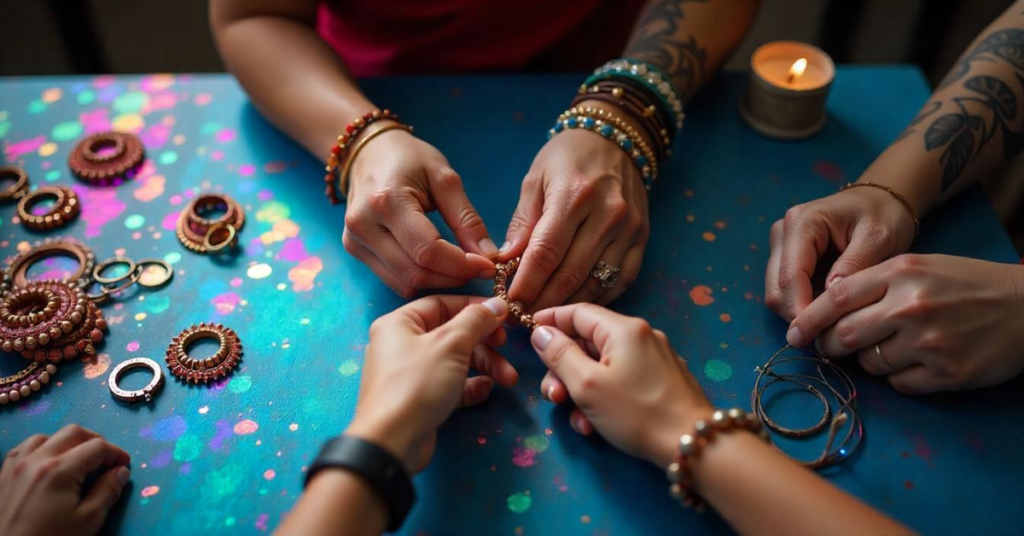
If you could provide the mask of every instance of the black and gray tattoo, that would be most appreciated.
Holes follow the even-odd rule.
[[[662,69],[670,78],[685,101],[696,92],[700,80],[706,70],[707,52],[693,36],[685,37],[678,35],[680,24],[685,17],[683,4],[689,2],[702,2],[706,0],[657,0],[648,5],[637,22],[635,32],[626,49],[626,56],[651,63]]]
[[[949,100],[957,110],[938,117],[926,130],[924,140],[926,152],[941,150],[940,163],[943,169],[941,185],[942,192],[948,190],[997,135],[1001,133],[1003,158],[1009,158],[1024,149],[1024,131],[1016,131],[1010,126],[1018,116],[1018,92],[1024,93],[1024,30],[1002,29],[988,35],[960,59],[936,90],[940,91],[962,80],[969,75],[973,62],[1006,62],[1013,68],[1017,89],[1010,86],[1011,81],[987,75],[970,76],[963,83],[964,95],[953,97]],[[916,131],[916,126],[944,106],[942,101],[931,101],[916,117],[897,141]]]

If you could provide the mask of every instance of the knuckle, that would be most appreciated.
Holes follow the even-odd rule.
[[[608,201],[606,205],[606,212],[609,225],[613,226],[617,226],[628,221],[626,217],[630,215],[630,208],[627,202],[621,198],[615,198]]]
[[[935,302],[932,298],[930,292],[922,289],[918,289],[914,291],[893,311],[892,316],[898,319],[911,319],[928,317],[936,310],[937,306]]]
[[[348,253],[353,254],[358,250],[358,244],[348,229],[343,232],[342,241],[344,248]]]
[[[552,271],[556,269],[561,261],[561,253],[552,243],[542,237],[530,244],[527,254],[533,264],[545,271]]]
[[[868,243],[875,244],[887,251],[891,251],[897,247],[898,238],[891,228],[878,222],[869,222],[865,224],[863,231],[865,238]]]
[[[584,391],[590,391],[598,388],[600,381],[599,376],[595,370],[589,369],[579,375],[579,387]]]
[[[403,282],[413,288],[423,288],[427,286],[430,280],[430,275],[426,270],[416,267],[418,268],[410,268],[404,271],[401,278]]]
[[[438,265],[441,259],[441,253],[437,242],[419,242],[413,246],[412,257],[416,264],[423,267],[434,266]]]
[[[667,335],[663,331],[659,329],[654,329],[653,334],[654,338],[660,343],[664,345],[668,345],[669,341]]]
[[[485,226],[484,223],[478,212],[471,206],[468,205],[460,208],[457,217],[458,225],[463,229],[471,229]]]
[[[796,205],[788,209],[785,214],[783,219],[784,225],[788,225],[792,224],[797,223],[801,216],[805,210],[805,205]]]
[[[631,337],[635,339],[648,339],[653,337],[653,327],[645,320],[637,318],[633,318],[625,324],[625,332]]]
[[[12,467],[13,471],[13,475],[16,477],[24,475],[31,474],[33,470],[33,463],[30,459],[26,458],[21,458],[16,461]]]
[[[780,291],[776,290],[772,290],[767,293],[764,298],[764,302],[767,307],[774,311],[778,312],[779,308],[782,303],[782,295]]]
[[[460,175],[453,169],[449,167],[444,167],[437,172],[435,176],[437,181],[442,187],[450,189],[462,187],[462,181]]]
[[[60,460],[57,458],[49,458],[30,465],[27,474],[31,476],[33,480],[38,482],[52,479],[58,472],[60,468]]]
[[[779,237],[783,235],[784,229],[784,220],[780,219],[775,221],[772,225],[770,229],[770,233],[772,237]]]
[[[840,308],[844,307],[850,300],[849,284],[847,279],[844,278],[832,284],[827,292],[831,302],[835,307]]]
[[[369,213],[365,208],[357,207],[351,207],[346,213],[344,219],[344,223],[346,230],[357,234],[363,231],[366,225],[369,221],[370,217]]]
[[[915,254],[903,254],[892,259],[892,269],[897,275],[906,276],[913,276],[918,274],[923,267],[923,257]]]
[[[863,352],[858,356],[858,361],[863,370],[869,374],[874,375],[880,375],[883,373],[872,358],[867,356],[869,355],[865,352]]]
[[[508,226],[508,233],[513,234],[529,228],[529,223],[523,211],[517,210],[513,215]]]
[[[856,350],[858,341],[857,340],[858,330],[849,320],[841,319],[835,326],[834,332],[837,340],[842,347],[847,350]]]
[[[915,350],[927,352],[937,352],[943,350],[947,345],[948,337],[938,330],[928,330],[920,336],[913,346]]]
[[[586,280],[586,276],[581,273],[577,268],[571,267],[566,267],[555,274],[552,280],[552,284],[555,291],[561,295],[568,296],[573,294],[582,287]]]
[[[394,197],[394,192],[389,189],[381,189],[374,192],[370,195],[367,203],[370,211],[382,214],[388,214],[390,206]]]
[[[388,315],[379,318],[372,322],[369,329],[369,335],[371,339],[376,338],[383,335],[386,335],[387,331]]]
[[[86,429],[79,425],[74,423],[65,426],[62,430],[74,437],[78,437],[86,433]]]

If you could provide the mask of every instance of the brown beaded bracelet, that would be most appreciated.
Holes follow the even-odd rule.
[[[643,119],[642,112],[633,104],[623,100],[615,98],[613,94],[602,92],[589,92],[586,94],[577,95],[571,102],[571,107],[577,107],[585,103],[596,101],[610,104],[621,110],[634,119],[641,125],[642,129],[652,141],[655,156],[659,162],[663,162],[667,157],[668,146],[666,139],[659,136],[650,122]]]
[[[917,212],[910,203],[904,196],[887,186],[871,182],[865,182],[861,183],[848,183],[839,190],[844,191],[852,188],[863,187],[870,187],[884,190],[901,203],[909,212],[912,218],[915,228],[915,236],[919,235],[920,224]]]
[[[596,93],[605,93],[618,100],[620,105],[630,105],[634,108],[637,115],[637,119],[647,124],[651,130],[654,138],[660,138],[664,143],[666,148],[671,146],[674,138],[675,128],[670,128],[670,124],[664,122],[664,118],[658,111],[657,105],[651,102],[647,93],[629,84],[616,80],[603,80],[583,89],[579,94]]]
[[[325,194],[332,204],[338,204],[344,201],[347,194],[347,186],[344,173],[337,182],[335,176],[339,169],[339,165],[342,159],[352,160],[355,150],[346,151],[350,146],[352,141],[356,140],[362,131],[371,123],[382,120],[390,120],[400,123],[398,115],[393,113],[388,109],[370,111],[355,119],[345,127],[344,132],[338,136],[335,144],[332,148],[325,168],[326,172],[323,179],[325,183]],[[406,127],[408,131],[412,131],[412,127]],[[357,144],[360,149],[363,144]]]
[[[517,302],[513,302],[509,299],[507,291],[507,283],[518,268],[522,259],[518,257],[504,264],[497,264],[494,286],[494,296],[502,299],[508,304],[509,312],[509,316],[516,319],[520,325],[528,327],[531,331],[537,328],[538,324],[528,312],[526,312],[522,305]]]
[[[680,439],[678,455],[665,471],[670,484],[669,494],[684,506],[693,508],[698,511],[703,511],[707,504],[693,491],[692,463],[715,438],[717,434],[726,433],[738,430],[745,430],[753,433],[770,445],[770,437],[757,416],[737,408],[726,410],[716,410],[709,421],[701,419],[695,422],[693,434],[683,434]]]

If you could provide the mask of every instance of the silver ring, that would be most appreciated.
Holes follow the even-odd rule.
[[[610,289],[614,287],[621,269],[613,266],[603,261],[598,261],[597,263],[591,272],[591,277],[597,279],[603,289]]]
[[[876,344],[874,347],[876,353],[881,362],[887,367],[891,370],[896,370],[896,368],[891,365],[884,356],[880,348],[880,344]]]
[[[160,366],[153,360],[143,357],[138,357],[127,360],[117,365],[111,373],[108,380],[109,389],[115,398],[128,402],[136,402],[140,400],[150,402],[155,394],[160,391],[164,383],[164,375]],[[118,383],[125,372],[132,369],[142,367],[149,368],[153,373],[153,379],[141,389],[130,391],[120,388]]]

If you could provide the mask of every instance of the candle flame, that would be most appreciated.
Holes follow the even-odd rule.
[[[807,67],[808,63],[807,58],[800,58],[794,62],[789,71],[788,82],[793,83],[803,75]]]

